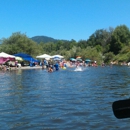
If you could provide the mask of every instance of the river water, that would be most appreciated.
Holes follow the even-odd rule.
[[[129,130],[130,128],[130,119],[117,119],[113,114],[112,107],[112,103],[117,100],[126,99],[130,97],[130,68],[127,66],[115,66],[111,67],[88,67],[83,70],[85,71],[77,72],[73,70],[75,69],[68,68],[65,70],[61,70],[56,72],[50,73],[44,70],[40,69],[20,70],[12,71],[0,72],[0,129],[5,130],[69,130],[106,130],[106,129]]]

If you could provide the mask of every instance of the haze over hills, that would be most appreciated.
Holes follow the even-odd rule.
[[[51,37],[43,36],[35,36],[31,38],[29,38],[38,43],[42,42],[45,43],[51,42],[55,43],[61,39],[55,39]],[[67,40],[61,40],[64,41],[69,41]]]

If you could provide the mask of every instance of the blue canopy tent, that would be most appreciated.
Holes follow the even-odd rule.
[[[17,53],[19,54],[14,54],[14,56],[17,56],[22,58],[26,61],[29,61],[31,63],[36,62],[40,62],[40,61],[35,59],[31,56],[27,54],[23,53]]]

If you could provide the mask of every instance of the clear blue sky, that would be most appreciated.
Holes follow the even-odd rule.
[[[115,28],[116,26],[125,24],[129,29],[130,27],[130,0],[0,0],[0,39],[9,37],[13,34],[11,33],[20,32],[26,34],[28,38],[35,36],[46,36],[51,37],[57,39],[62,39],[69,40],[73,39],[77,41],[81,40],[87,40],[91,34],[93,34],[96,30],[101,29],[107,29],[111,27]]]

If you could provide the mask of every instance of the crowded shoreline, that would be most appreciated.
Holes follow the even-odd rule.
[[[59,55],[55,55],[51,56],[47,54],[43,54],[43,55],[36,56],[37,59],[35,59],[31,56],[27,54],[23,53],[20,53],[12,55],[2,52],[0,54],[1,58],[0,59],[0,70],[8,71],[12,70],[16,70],[21,69],[21,70],[30,69],[45,69],[49,72],[58,71],[60,69],[74,68],[81,67],[85,67],[89,66],[95,67],[102,66],[102,67],[115,65],[119,65],[119,64],[120,63],[111,61],[109,64],[105,64],[104,62],[100,63],[99,64],[96,60],[86,59],[82,59],[82,57],[78,56],[75,58],[71,58],[68,60],[65,59],[64,56]],[[126,65],[130,66],[130,62],[128,63],[124,62],[120,64],[121,65]]]
[[[44,59],[43,61],[38,64],[36,63],[30,63],[30,65],[28,65],[24,66],[17,62],[16,62],[12,64],[12,61],[11,64],[5,65],[0,65],[0,70],[8,71],[22,69],[20,70],[33,69],[45,69],[49,71],[47,72],[59,71],[57,70],[64,69],[78,67],[78,66],[82,67],[86,67],[90,64],[86,64],[83,60],[83,62],[78,62],[80,61],[75,62],[62,60],[60,61],[48,60]]]
[[[48,71],[48,72],[52,72],[57,71],[61,69],[73,68],[84,67],[97,67],[99,66],[104,67],[109,66],[111,67],[116,64],[112,62],[108,65],[107,65],[104,63],[103,62],[100,66],[97,62],[97,61],[90,62],[92,61],[87,62],[83,60],[71,61],[73,60],[67,61],[65,59],[55,60],[52,59],[46,60],[46,58],[45,58],[43,59],[38,63],[36,62],[28,62],[28,64],[25,64],[21,62],[21,63],[16,60],[12,62],[12,61],[7,62],[7,64],[4,64],[0,65],[0,70],[8,71],[15,70],[20,70],[35,69],[44,69]],[[129,64],[123,63],[120,65],[125,65],[129,66]]]
[[[74,61],[76,62],[61,60],[62,61],[47,60],[46,59],[42,60],[39,64],[35,63],[30,63],[30,65],[28,65],[24,66],[19,63],[16,62],[12,64],[8,65],[0,65],[0,70],[8,71],[15,70],[21,70],[36,69],[43,69],[49,71],[47,72],[52,72],[57,71],[61,69],[67,70],[65,69],[70,68],[75,68],[82,67],[80,68],[87,67],[96,67],[100,66],[96,63],[96,61],[92,63],[87,63],[84,61],[80,62],[82,61]],[[105,64],[100,65],[103,67],[105,67]],[[113,64],[109,65],[112,66],[112,65]]]

